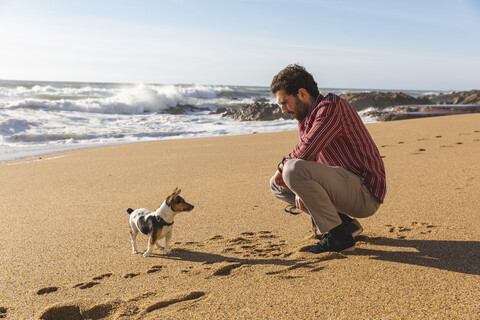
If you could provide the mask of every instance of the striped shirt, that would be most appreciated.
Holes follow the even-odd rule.
[[[283,163],[295,158],[313,161],[330,166],[337,166],[342,167],[358,175],[364,179],[366,185],[374,196],[382,203],[386,193],[386,178],[384,165],[376,145],[355,109],[344,99],[331,93],[325,96],[319,95],[314,103],[311,113],[304,119],[298,123],[300,139],[293,151],[287,156],[283,158]]]

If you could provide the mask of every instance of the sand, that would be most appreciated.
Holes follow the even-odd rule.
[[[310,220],[306,215],[292,216],[283,211],[284,205],[270,194],[268,182],[282,156],[290,151],[298,139],[297,132],[288,132],[143,143],[87,149],[0,163],[0,212],[2,231],[0,235],[0,318],[7,319],[408,319],[480,319],[480,115],[475,114],[370,124],[368,128],[384,157],[387,175],[388,190],[385,202],[374,216],[360,221],[365,229],[352,253],[309,254],[303,250],[314,243]],[[126,207],[155,209],[176,186],[181,187],[183,198],[196,206],[194,210],[176,217],[172,242],[173,255],[167,256],[158,248],[149,259],[131,253]],[[146,250],[147,238],[140,236],[138,243],[140,250]]]

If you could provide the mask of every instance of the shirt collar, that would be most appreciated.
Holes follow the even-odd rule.
[[[320,94],[319,94],[312,106],[310,113],[301,121],[298,121],[298,126],[301,127],[306,124],[309,120],[314,111],[319,104],[324,100],[324,96]]]
[[[319,95],[316,99],[314,103],[314,107],[320,103],[320,102],[324,100],[324,96],[320,94]],[[313,108],[312,109],[313,111]]]

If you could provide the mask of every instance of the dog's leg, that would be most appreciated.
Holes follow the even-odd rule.
[[[131,230],[130,233],[131,238],[132,250],[133,254],[137,254],[139,253],[136,247],[136,237],[138,232]]]
[[[167,233],[165,237],[165,244],[164,248],[165,254],[169,255],[170,253],[171,255],[171,251],[169,251],[169,244],[171,240],[172,236],[172,232],[171,231]]]
[[[155,228],[153,228],[152,232],[151,232],[149,237],[148,246],[147,250],[143,255],[144,258],[148,257],[152,251],[155,244],[157,240],[157,229]]]
[[[147,249],[143,255],[144,258],[148,257],[150,254],[152,252],[154,243],[155,243],[154,236],[152,233],[149,238],[148,244],[148,248]]]

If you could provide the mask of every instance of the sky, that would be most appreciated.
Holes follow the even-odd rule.
[[[274,75],[289,64],[297,63],[302,65],[314,76],[320,88],[406,89],[411,90],[461,90],[480,89],[480,0],[233,0],[85,0],[79,1],[61,0],[0,0],[0,80],[19,80],[140,83],[269,86]]]

